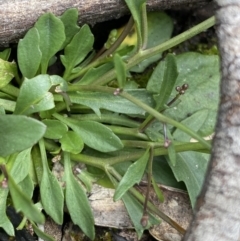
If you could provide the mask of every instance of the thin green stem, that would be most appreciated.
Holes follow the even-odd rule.
[[[148,49],[140,51],[130,59],[129,58],[128,63],[126,66],[126,70],[128,70],[133,67],[135,66],[142,61],[151,57],[159,53],[161,53],[185,41],[213,26],[215,23],[215,17],[211,17],[203,22],[188,30],[180,34],[161,44],[155,47]],[[116,78],[116,74],[115,70],[112,70],[107,73],[98,79],[94,84],[99,85],[104,85],[106,84],[115,78]]]
[[[82,154],[71,154],[71,159],[74,161],[79,162],[105,170],[106,166],[111,166],[120,163],[129,161],[133,161],[138,159],[144,154],[145,150],[134,150],[134,152],[132,152],[125,154],[121,154],[117,156],[113,157],[105,158],[99,158],[86,155]],[[183,152],[191,150],[192,151],[202,151],[206,150],[202,144],[197,142],[195,143],[187,143],[176,145],[175,146],[175,151],[178,152]],[[161,148],[156,148],[154,151],[154,156],[159,156],[166,155],[168,154],[168,150],[163,147],[159,147]]]
[[[148,25],[147,16],[146,3],[143,3],[142,10],[142,50],[146,49],[147,45],[148,37]]]
[[[145,199],[144,203],[143,214],[141,221],[142,225],[145,227],[147,224],[148,219],[147,208],[148,203],[149,199],[149,195],[151,186],[152,172],[153,153],[153,147],[150,148],[150,153],[148,163],[147,180],[148,178],[147,185],[147,191],[145,195]]]
[[[149,115],[142,123],[141,125],[140,123],[139,130],[140,132],[144,132],[150,125],[150,124],[154,122],[155,119],[156,118],[151,115]],[[168,104],[167,102],[167,106],[171,106],[181,95],[178,93]],[[159,109],[155,109],[157,110],[161,113],[162,113],[167,109],[165,108],[159,111]]]
[[[151,212],[156,214],[157,215],[170,225],[177,230],[182,234],[184,234],[186,230],[183,228],[177,223],[176,222],[161,211],[153,204],[150,202],[148,202],[147,205],[148,210]],[[130,188],[129,190],[132,195],[134,196],[142,203],[144,202],[145,198],[141,193],[134,188]]]
[[[128,140],[122,140],[123,145],[126,147],[141,148],[145,149],[149,147],[157,148],[158,147],[163,147],[164,142],[162,141],[163,142],[158,142],[144,141]],[[175,142],[174,143],[175,145]]]
[[[167,123],[174,126],[178,128],[195,139],[197,140],[205,146],[206,148],[211,149],[211,145],[196,133],[182,124],[170,118],[163,115],[144,103],[140,101],[134,97],[128,94],[128,93],[124,91],[120,93],[120,96],[122,96],[143,109],[160,121],[160,122]]]
[[[116,89],[114,88],[102,86],[90,85],[70,85],[69,87],[68,85],[68,89],[67,92],[84,91],[89,91],[102,92],[106,93],[113,94]]]
[[[114,51],[118,48],[129,33],[133,27],[134,25],[134,21],[132,17],[133,16],[131,16],[128,22],[124,28],[122,32],[116,41],[112,44],[110,48],[105,51],[97,60],[99,60],[103,59],[113,53],[114,53]]]
[[[106,159],[94,157],[82,154],[70,154],[71,160],[76,162],[80,162],[88,165],[96,167],[100,169],[105,170],[106,163],[107,165]]]
[[[144,134],[139,132],[138,129],[139,128],[129,128],[117,126],[115,126],[110,125],[106,127],[110,128],[115,134],[121,135],[130,136],[138,138],[144,140],[149,140],[149,138]]]

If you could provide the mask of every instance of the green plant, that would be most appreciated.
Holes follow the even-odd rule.
[[[170,18],[165,13],[154,13],[147,16],[152,20],[147,22],[145,1],[126,1],[132,16],[119,38],[106,46],[106,50],[98,56],[93,49],[94,37],[87,25],[77,27],[77,10],[69,9],[59,18],[50,13],[44,14],[19,42],[17,52],[18,63],[7,62],[11,50],[7,49],[0,54],[0,135],[1,175],[2,187],[0,191],[0,214],[1,218],[0,225],[9,235],[14,235],[14,229],[6,214],[6,201],[10,192],[12,202],[17,211],[21,211],[24,217],[21,227],[23,227],[27,219],[31,222],[36,233],[47,241],[53,239],[41,232],[36,224],[44,222],[44,216],[39,210],[43,209],[58,224],[63,223],[63,206],[65,202],[73,222],[78,225],[89,238],[94,239],[94,220],[86,193],[91,190],[92,174],[102,184],[116,189],[114,199],[122,199],[128,211],[139,237],[143,230],[160,221],[152,214],[156,214],[183,233],[183,229],[172,220],[161,212],[133,187],[139,182],[145,172],[148,176],[148,184],[159,182],[171,185],[178,185],[177,181],[184,181],[188,190],[193,205],[200,189],[206,166],[211,143],[202,137],[213,133],[218,99],[216,88],[219,79],[218,66],[218,56],[206,56],[195,53],[188,53],[177,56],[169,54],[157,65],[149,80],[145,89],[139,89],[131,77],[131,72],[141,72],[151,63],[160,59],[163,52],[213,25],[214,18],[209,19],[188,31],[170,39],[173,26]],[[118,47],[132,28],[134,23],[137,36],[136,45]],[[64,176],[59,180],[51,173],[53,159],[59,158],[64,168]],[[48,74],[48,68],[60,59],[65,70],[61,76]],[[72,169],[77,162],[85,163],[86,169],[82,174],[74,175]],[[40,201],[34,204],[32,199],[34,187],[40,186]],[[169,165],[167,178],[163,178],[162,163]],[[160,198],[162,198],[157,185],[153,185]],[[198,142],[189,142],[192,137]],[[161,32],[156,29],[162,25]],[[22,73],[19,77],[18,70]]]

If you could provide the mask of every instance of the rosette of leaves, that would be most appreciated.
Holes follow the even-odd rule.
[[[122,34],[99,58],[93,49],[94,37],[88,25],[77,26],[78,13],[76,9],[69,9],[62,16],[57,17],[50,13],[42,15],[35,24],[19,42],[17,49],[17,63],[8,61],[12,49],[7,49],[0,53],[0,162],[1,171],[0,178],[2,185],[0,189],[0,225],[10,236],[14,236],[14,228],[6,214],[6,205],[13,205],[17,212],[21,212],[23,220],[19,228],[23,227],[28,219],[31,223],[36,234],[46,240],[54,240],[38,228],[38,224],[45,223],[42,209],[58,224],[62,224],[65,204],[73,222],[78,225],[90,239],[94,239],[94,217],[86,194],[91,191],[92,182],[96,180],[99,184],[116,189],[114,200],[122,199],[140,238],[144,230],[160,221],[153,214],[164,217],[154,205],[145,201],[145,197],[135,189],[134,185],[140,182],[142,177],[147,173],[149,186],[151,182],[162,201],[161,193],[157,186],[156,181],[179,188],[178,181],[185,181],[193,205],[201,186],[207,163],[207,155],[211,145],[201,137],[213,132],[214,121],[217,105],[218,57],[189,53],[176,56],[170,54],[160,61],[152,73],[145,89],[139,89],[131,76],[132,71],[141,72],[155,60],[159,60],[163,51],[173,46],[170,41],[173,25],[171,18],[162,12],[146,15],[145,1],[135,1],[125,0],[133,15]],[[137,38],[133,46],[119,47],[126,36],[133,28],[133,22]],[[180,96],[175,90],[176,85],[183,86],[187,81],[190,87],[177,106],[170,106]],[[57,160],[64,168],[64,174],[59,177],[53,174],[53,160]],[[77,175],[73,169],[78,162],[85,164],[85,170]],[[61,64],[60,74],[50,74],[50,69]],[[33,199],[33,191],[39,186],[39,200]],[[146,214],[149,218],[147,222],[140,222]],[[199,142],[189,143],[191,136]],[[173,226],[178,227],[173,220],[167,219]],[[166,142],[170,138],[171,144],[166,147]],[[152,164],[157,167],[152,174]]]

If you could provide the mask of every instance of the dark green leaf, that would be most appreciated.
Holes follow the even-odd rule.
[[[2,115],[0,119],[0,147],[1,145],[0,152],[0,156],[6,156],[19,151],[25,150],[33,145],[43,136],[46,129],[45,125],[38,121],[34,119],[24,116],[6,115]]]
[[[173,172],[175,176],[178,181],[183,181],[186,185],[190,198],[192,206],[193,208],[195,205],[196,199],[199,194],[201,190],[204,179],[208,164],[209,156],[210,155],[206,154],[195,152],[187,151],[189,152],[182,152],[177,154],[177,161],[175,167],[171,166]]]
[[[40,42],[39,46],[42,53],[41,66],[41,73],[44,74],[48,71],[47,70],[48,64],[50,60],[61,48],[65,40],[65,34],[64,25],[62,21],[51,13],[46,13],[41,16],[38,20],[35,25],[39,33],[40,38]]]
[[[6,214],[6,203],[9,191],[7,188],[5,190],[2,186],[2,188],[0,188],[0,221],[0,227],[3,228],[6,233],[10,236],[14,236],[14,228],[12,224],[8,218]]]
[[[33,78],[36,74],[39,68],[41,61],[42,54],[39,47],[40,37],[38,31],[35,27],[32,27],[27,33],[24,37],[24,38],[19,41],[17,50],[18,64],[20,69],[23,76],[29,78]]]
[[[8,60],[11,53],[11,48],[8,48],[6,49],[1,52],[0,53],[0,59],[7,61]]]
[[[32,221],[40,224],[43,223],[44,223],[44,217],[42,213],[36,208],[32,202],[32,200],[28,197],[24,193],[17,185],[14,181],[13,177],[8,172],[8,183],[11,196],[14,206],[17,212],[22,211],[25,216]]]
[[[64,55],[62,57],[61,55],[61,60],[66,69],[64,75],[64,79],[67,79],[71,73],[72,69],[77,65],[82,62],[89,52],[92,50],[93,46],[94,38],[89,27],[90,26],[85,25],[83,26],[82,26],[79,32],[75,35],[70,43],[66,47],[64,51]]]
[[[99,117],[101,116],[100,109],[104,109],[119,113],[135,115],[133,114],[144,115],[145,115],[146,112],[141,108],[124,98],[120,96],[115,96],[112,94],[97,92],[87,92],[84,91],[75,93],[71,92],[69,93],[69,97],[72,103],[75,103],[84,105],[90,107]],[[155,105],[154,101],[152,97],[149,93],[144,90],[138,89],[140,90],[132,90],[126,91],[131,95],[152,107]]]
[[[118,185],[114,194],[114,198],[113,196],[114,201],[116,201],[122,198],[123,195],[134,185],[140,182],[146,168],[149,158],[149,148],[140,159],[139,159],[130,166]]]
[[[186,152],[178,153],[176,157],[176,164],[174,167],[170,162],[170,166],[175,176],[178,181],[184,181],[187,187],[191,202],[192,206],[194,207],[196,199],[201,189],[205,174],[208,162],[209,156],[208,154],[204,154],[197,152],[190,152]],[[197,112],[188,118],[181,122],[190,128],[195,130],[196,132],[202,127],[206,120],[208,116],[208,110],[202,110]],[[179,130],[177,130],[173,133],[173,137],[177,140],[185,141],[189,141],[190,137]]]
[[[155,99],[157,103],[157,110],[161,110],[166,103],[167,105],[167,102],[174,88],[178,75],[176,60],[173,54],[168,54],[165,60],[165,61],[161,62],[158,65],[155,69],[148,83],[147,89],[159,94]],[[159,90],[158,85],[161,86]]]
[[[119,87],[122,88],[125,86],[126,80],[126,72],[125,65],[123,61],[120,56],[121,55],[115,54],[113,59],[114,63],[114,66],[117,78],[118,84]]]
[[[5,61],[4,60],[0,58],[0,89],[4,87],[16,76],[17,72],[17,66],[15,62],[11,62]]]
[[[70,161],[70,157],[69,153],[64,152],[64,164],[66,183],[66,202],[69,213],[74,224],[77,224],[88,237],[92,240],[93,240],[95,235],[94,228],[94,219],[88,199],[85,192],[81,186],[77,181],[73,175]]]
[[[48,92],[48,91],[52,85],[51,79],[50,79],[49,75],[39,75],[31,79],[25,79],[20,89],[19,95],[17,100],[16,107],[14,113],[17,114],[21,114],[28,115],[37,112],[51,109],[55,106],[52,93]]]
[[[163,113],[177,121],[181,121],[198,111],[204,109],[209,110],[208,117],[198,133],[203,136],[206,136],[212,134],[214,130],[216,118],[219,99],[219,83],[220,79],[219,66],[219,56],[209,56],[203,55],[196,53],[189,53],[182,54],[176,57],[179,75],[177,80],[176,85],[181,86],[187,83],[189,87],[185,94],[181,97],[181,101],[176,107],[168,109]],[[173,98],[177,94],[173,92],[170,98]]]
[[[58,120],[46,119],[42,121],[47,127],[46,131],[44,135],[45,138],[54,139],[58,139],[62,138],[62,137],[66,132],[67,134],[68,129],[67,125],[66,125]]]
[[[100,123],[92,121],[79,121],[75,119],[62,117],[62,116],[57,114],[53,114],[53,116],[69,126],[75,132],[81,137],[85,144],[94,149],[103,152],[109,152],[117,150],[118,150],[124,147],[121,141],[112,131],[112,130]]]
[[[150,12],[147,14],[148,22],[148,34],[147,45],[147,49],[158,45],[165,42],[166,41],[171,37],[173,29],[173,22],[171,18],[166,13],[162,12]],[[152,57],[146,59],[141,62],[136,66],[132,68],[131,67],[131,71],[136,72],[143,72],[146,68],[146,67],[160,59],[162,55],[162,53],[160,53]]]
[[[65,47],[72,39],[74,35],[78,32],[80,28],[77,24],[78,18],[78,10],[75,8],[70,8],[65,11],[60,18],[63,23],[65,28],[65,32],[66,38],[62,46],[62,48],[66,48]]]
[[[75,154],[77,154],[81,152],[84,146],[84,143],[81,137],[76,133],[72,131],[67,131],[60,140],[62,150],[65,151]]]
[[[189,117],[185,119],[180,123],[182,123],[186,126],[191,127],[189,128],[196,130],[194,131],[199,131],[207,120],[209,116],[209,110],[207,109],[203,109],[198,111]],[[189,142],[191,138],[191,137],[182,131],[178,129],[173,133],[173,135],[175,140]]]

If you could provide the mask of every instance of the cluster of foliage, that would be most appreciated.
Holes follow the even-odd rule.
[[[7,49],[0,53],[0,165],[1,169],[0,180],[2,184],[0,191],[0,225],[10,236],[14,236],[14,229],[6,214],[6,205],[13,205],[17,211],[22,213],[23,220],[19,228],[23,227],[28,219],[36,234],[46,240],[54,240],[38,228],[37,224],[44,223],[45,218],[42,209],[58,224],[62,224],[65,204],[73,222],[78,225],[90,239],[94,239],[94,219],[87,196],[94,182],[104,186],[115,188],[114,200],[122,199],[139,236],[146,229],[160,221],[153,213],[161,217],[165,216],[150,202],[145,202],[145,197],[134,188],[135,183],[139,183],[145,172],[148,177],[148,183],[153,186],[160,200],[164,198],[156,183],[182,188],[178,181],[184,181],[193,205],[201,187],[208,160],[208,154],[211,147],[210,141],[206,141],[203,137],[213,133],[218,99],[218,56],[208,56],[195,53],[187,53],[177,56],[169,54],[162,58],[162,52],[174,46],[213,25],[214,19],[208,20],[195,27],[188,32],[171,39],[173,24],[171,18],[162,12],[146,14],[145,0],[133,1],[125,0],[133,15],[122,32],[112,31],[102,53],[97,55],[93,49],[94,37],[88,25],[77,26],[78,13],[76,9],[69,9],[59,18],[50,13],[44,14],[19,42],[17,49],[17,63],[8,61],[12,49]],[[150,64],[161,59],[148,80],[146,88],[138,88],[138,84],[132,78],[132,73],[141,73]],[[61,75],[51,75],[48,70],[60,62],[64,70]],[[64,174],[58,178],[52,171],[56,162],[64,166]],[[127,34],[134,29],[137,37],[135,42],[123,41]],[[77,169],[73,172],[74,166],[79,163],[85,164],[82,170]],[[40,193],[32,197],[37,185]],[[168,219],[171,224],[177,226],[172,220]],[[189,142],[192,137],[197,142]]]

